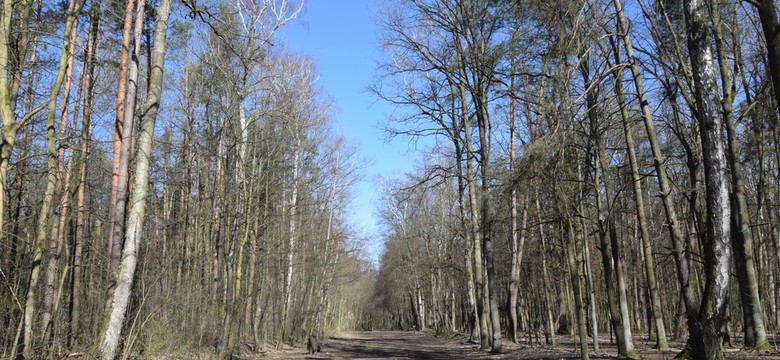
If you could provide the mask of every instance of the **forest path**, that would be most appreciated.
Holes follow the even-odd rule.
[[[288,359],[424,359],[438,360],[459,359],[509,359],[572,360],[581,358],[576,350],[572,338],[563,336],[559,337],[560,344],[557,348],[544,347],[526,343],[516,344],[503,338],[504,350],[501,354],[495,355],[478,349],[478,344],[467,343],[467,337],[460,335],[435,337],[430,334],[408,331],[372,331],[368,332],[351,332],[338,335],[323,341],[321,352],[312,355],[300,353],[302,349],[287,349],[281,357]],[[653,349],[651,342],[635,340],[638,351],[644,360],[653,360],[672,359],[679,351],[682,344],[674,344],[678,347],[663,352]],[[775,351],[761,354],[730,348],[727,352],[727,359],[745,359],[780,360],[780,355]],[[602,343],[602,349],[599,353],[590,352],[590,359],[621,359],[617,355],[615,345],[604,339]]]
[[[439,360],[460,359],[541,359],[557,360],[562,359],[579,359],[579,355],[574,351],[573,346],[569,349],[550,349],[537,346],[517,345],[503,338],[504,350],[501,354],[493,355],[486,351],[480,351],[478,344],[467,343],[467,337],[460,335],[436,337],[425,333],[409,331],[372,331],[368,332],[351,332],[338,335],[326,340],[322,344],[322,351],[313,355],[304,355],[304,359],[423,359]],[[607,355],[601,357],[592,355],[590,359],[613,359],[616,357]]]
[[[441,359],[460,359],[464,358],[477,359],[482,355],[488,357],[488,353],[482,353],[477,349],[477,345],[467,343],[446,337],[432,337],[419,332],[403,331],[372,331],[368,332],[350,332],[329,339],[323,343],[322,352],[306,358],[315,359]]]
[[[460,334],[436,337],[429,333],[409,331],[369,331],[342,333],[322,341],[321,353],[308,354],[303,343],[292,347],[285,345],[281,351],[268,347],[256,352],[245,349],[233,359],[250,360],[275,360],[310,359],[314,360],[347,359],[365,360],[384,359],[421,359],[440,360],[459,359],[504,360],[508,359],[537,360],[580,360],[579,352],[572,336],[557,336],[558,347],[541,346],[537,343],[531,344],[526,337],[518,344],[503,338],[503,350],[501,354],[491,354],[486,351],[480,351],[477,344],[468,343],[467,336]],[[635,336],[636,350],[643,360],[671,360],[681,349],[684,344],[678,342],[670,341],[671,350],[661,351],[653,348],[654,342]],[[780,336],[774,335],[771,341],[774,349],[760,352],[741,350],[738,346],[726,348],[726,359],[731,360],[756,359],[763,360],[780,360],[780,352],[777,347],[780,343]],[[609,342],[609,338],[601,336],[600,341],[600,351],[594,352],[590,346],[590,360],[624,359],[618,356],[615,344]],[[214,359],[213,348],[206,351],[171,355],[156,356],[149,358],[156,360],[188,359]]]

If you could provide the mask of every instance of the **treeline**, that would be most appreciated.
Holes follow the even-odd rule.
[[[55,2],[6,0],[0,12],[0,113],[3,122],[0,161],[0,309],[2,358],[59,358],[69,354],[107,359],[206,351],[226,360],[243,351],[260,351],[265,347],[301,343],[310,334],[320,335],[357,327],[361,319],[355,316],[361,300],[351,295],[367,280],[356,237],[345,219],[352,184],[359,178],[360,161],[354,148],[330,128],[334,114],[332,101],[317,85],[314,61],[286,51],[276,30],[298,17],[304,3],[284,0],[215,2],[156,0],[117,1],[77,0]]]
[[[395,136],[427,137],[431,154],[411,173],[387,181],[381,213],[388,236],[377,279],[372,319],[378,327],[466,332],[485,349],[500,353],[502,336],[514,342],[541,332],[546,343],[556,345],[556,333],[577,334],[582,357],[599,348],[599,334],[614,336],[621,356],[637,358],[634,343],[649,337],[659,349],[668,349],[670,339],[688,343],[683,355],[698,359],[723,359],[723,344],[765,350],[780,321],[780,211],[777,179],[780,167],[779,97],[780,74],[776,11],[774,1],[720,2],[705,0],[663,1],[547,1],[429,0],[392,2],[379,17],[390,61],[382,62],[374,93],[399,108],[388,127]]]

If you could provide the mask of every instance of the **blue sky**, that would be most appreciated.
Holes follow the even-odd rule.
[[[387,117],[395,110],[392,106],[379,100],[365,89],[372,80],[378,62],[382,57],[378,26],[373,22],[381,0],[307,0],[300,20],[287,25],[280,33],[290,51],[310,56],[315,60],[320,74],[319,81],[324,90],[335,99],[337,110],[334,123],[335,131],[346,137],[349,143],[358,146],[360,156],[368,160],[368,165],[364,170],[364,179],[353,189],[355,196],[349,221],[362,231],[363,235],[369,238],[368,254],[375,262],[382,247],[376,226],[376,205],[380,201],[378,192],[375,187],[375,181],[378,176],[391,178],[413,169],[412,154],[409,149],[408,139],[401,138],[388,142],[382,129]]]

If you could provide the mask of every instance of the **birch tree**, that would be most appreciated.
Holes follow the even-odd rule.
[[[726,156],[725,144],[723,130],[723,115],[720,109],[720,92],[717,87],[717,79],[715,71],[714,56],[710,43],[712,32],[711,24],[707,21],[706,4],[698,0],[685,0],[684,5],[688,45],[695,88],[696,114],[701,125],[700,132],[702,144],[707,210],[707,242],[705,246],[705,263],[706,285],[697,318],[688,318],[693,356],[698,359],[724,359],[722,344],[728,313],[731,255],[731,226]]]
[[[157,10],[157,18],[155,30],[155,38],[150,61],[152,71],[147,92],[147,96],[141,111],[141,128],[138,153],[135,172],[135,182],[130,202],[122,260],[117,278],[117,287],[114,293],[104,332],[100,344],[100,353],[102,359],[115,359],[132,287],[134,274],[137,262],[137,246],[141,239],[142,222],[144,215],[148,185],[149,166],[157,114],[159,110],[162,91],[168,22],[171,4],[170,0],[162,0]]]

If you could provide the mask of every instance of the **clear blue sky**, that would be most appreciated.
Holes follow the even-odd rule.
[[[320,74],[320,86],[336,100],[335,131],[346,137],[349,143],[358,146],[360,156],[366,158],[369,164],[364,170],[364,178],[353,190],[356,196],[351,210],[349,222],[355,225],[370,241],[366,250],[370,252],[369,256],[375,261],[382,248],[376,225],[376,206],[380,200],[375,181],[378,176],[391,178],[413,169],[412,155],[409,150],[408,139],[397,139],[388,143],[382,129],[387,117],[395,110],[392,106],[379,100],[365,89],[372,80],[378,62],[383,56],[380,45],[379,30],[374,21],[381,0],[307,0],[300,20],[287,25],[280,34],[290,51],[310,56],[315,60]]]

